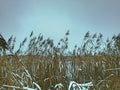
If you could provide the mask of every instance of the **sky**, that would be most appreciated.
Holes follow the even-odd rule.
[[[70,31],[69,40],[69,48],[73,48],[75,44],[80,45],[82,38],[83,40],[84,34],[89,30],[91,34],[98,33],[102,33],[105,38],[110,37],[116,34],[120,33],[120,0],[0,0],[0,31],[6,40],[11,36],[11,35],[16,36],[16,48],[20,42],[27,36],[28,37],[29,36],[31,31],[34,31],[34,34],[37,35],[40,33],[46,38],[50,37],[56,43],[62,38],[64,37],[66,31],[68,30]]]

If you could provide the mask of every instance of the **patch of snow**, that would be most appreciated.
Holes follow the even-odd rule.
[[[76,86],[79,90],[88,90],[89,87],[93,86],[93,83],[91,82],[83,84],[79,84],[74,81],[71,81],[69,85],[68,90],[71,90],[69,89],[73,88],[73,90],[75,90]]]
[[[62,83],[57,84],[55,85],[55,89],[64,87]]]

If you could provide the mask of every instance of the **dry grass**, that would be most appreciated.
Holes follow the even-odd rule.
[[[15,52],[13,52],[14,48],[13,46],[15,42],[15,38],[11,37],[8,41],[9,45],[9,49],[8,50],[10,55],[6,54],[2,54],[2,50],[1,49],[0,66],[0,85],[1,89],[2,87],[6,90],[14,90],[11,88],[12,89],[8,88],[2,85],[7,85],[20,87],[21,90],[24,87],[29,87],[34,88],[33,82],[37,83],[42,89],[43,90],[48,90],[48,88],[51,90],[56,90],[54,85],[61,83],[65,87],[60,87],[62,88],[58,90],[68,90],[69,85],[70,81],[74,81],[78,83],[84,83],[92,81],[94,85],[94,86],[89,89],[92,90],[119,90],[120,88],[120,46],[119,48],[120,42],[120,34],[119,34],[111,39],[104,42],[102,38],[102,34],[97,35],[97,34],[92,35],[91,36],[89,32],[87,32],[83,40],[81,47],[79,47],[75,46],[74,50],[69,52],[68,49],[68,40],[69,30],[65,35],[65,37],[61,39],[58,43],[58,45],[54,45],[53,40],[49,38],[45,40],[41,34],[37,37],[33,36],[33,32],[30,34],[29,41],[28,49],[25,51],[21,51],[24,46],[24,45],[27,40],[26,37],[20,45],[19,49]]]

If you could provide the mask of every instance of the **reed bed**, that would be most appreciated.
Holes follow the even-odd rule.
[[[69,88],[70,86],[70,82],[72,81],[76,82],[80,84],[84,84],[89,82],[93,82],[93,86],[88,88],[90,89],[88,90],[120,90],[120,34],[116,35],[113,35],[112,39],[103,40],[103,36],[101,33],[97,34],[96,33],[91,35],[90,32],[87,32],[84,37],[81,46],[79,46],[75,45],[74,49],[71,51],[69,51],[69,45],[68,41],[69,35],[69,31],[67,31],[64,37],[59,41],[57,45],[54,44],[53,40],[49,38],[45,39],[44,38],[42,34],[38,34],[40,35],[35,37],[32,31],[29,37],[30,38],[25,38],[20,44],[19,48],[16,50],[14,50],[16,38],[12,36],[6,41],[7,45],[7,49],[2,46],[5,44],[0,44],[0,90],[29,90],[29,88],[31,88],[30,90],[80,90],[84,90],[77,87],[72,88],[74,87]],[[23,52],[24,45],[25,47],[26,42],[29,42],[27,49]]]

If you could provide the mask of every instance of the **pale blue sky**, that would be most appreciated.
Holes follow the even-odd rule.
[[[60,38],[64,37],[65,32],[69,29],[70,30],[69,43],[70,48],[71,48],[76,44],[80,45],[80,43],[83,38],[84,34],[88,31],[92,34],[97,32],[98,33],[102,33],[105,38],[110,37],[114,34],[120,33],[120,0],[0,0],[0,31],[5,38],[7,39],[12,35],[16,36],[17,38],[17,43],[21,42],[24,38],[25,37],[29,35],[32,30],[34,31],[35,35],[37,35],[41,32],[45,38],[49,37],[53,39],[56,43],[57,42],[61,39]]]

